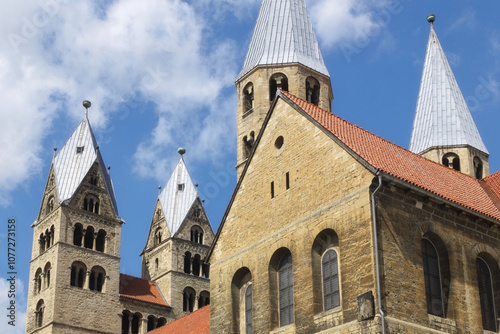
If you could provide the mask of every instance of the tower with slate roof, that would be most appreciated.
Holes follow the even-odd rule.
[[[176,318],[181,317],[185,313],[189,313],[210,303],[209,282],[209,266],[205,262],[206,253],[214,237],[214,234],[205,212],[196,187],[191,179],[182,156],[185,152],[184,148],[179,150],[181,157],[167,183],[158,196],[151,223],[145,248],[141,254],[142,258],[142,278],[154,281],[161,291],[165,299],[168,300],[174,311]]]
[[[314,31],[308,14],[304,0],[297,1],[281,0],[264,0],[262,4],[243,67],[236,79],[237,100],[237,173],[239,177],[252,150],[256,139],[268,110],[276,95],[277,90],[287,91],[326,110],[330,111],[333,97],[329,73],[324,63]]]
[[[489,175],[488,152],[484,144],[449,64],[433,27],[435,15],[429,15],[428,20],[431,25],[429,37],[414,122],[410,145],[410,151],[421,155],[431,160],[480,179]]]
[[[114,192],[110,176],[106,168],[87,116],[87,110],[84,117],[61,150],[54,156],[37,218],[32,226],[34,232],[30,270],[26,333],[87,333],[91,332],[108,333],[119,333],[121,320],[119,314],[121,310],[118,298],[119,288],[120,241],[122,220],[118,214]],[[84,107],[90,107],[90,102],[84,101]]]

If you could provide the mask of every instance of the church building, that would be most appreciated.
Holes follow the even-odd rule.
[[[185,149],[179,149],[180,159],[165,186],[159,192],[142,256],[142,278],[120,274],[121,229],[125,221],[119,216],[112,183],[86,115],[61,150],[54,155],[38,216],[32,227],[34,232],[29,287],[26,333],[184,333],[188,334],[395,333],[499,333],[500,297],[500,172],[490,175],[487,151],[434,30],[435,16],[429,15],[430,32],[409,150],[402,148],[341,118],[332,113],[332,85],[305,4],[305,0],[263,0],[243,67],[236,79],[237,101],[237,184],[215,236],[184,161]]]

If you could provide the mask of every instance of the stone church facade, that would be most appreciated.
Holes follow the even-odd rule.
[[[263,0],[245,62],[236,80],[237,99],[237,166],[238,182],[217,233],[213,233],[182,157],[158,197],[142,256],[142,278],[119,274],[121,219],[118,213],[112,185],[86,115],[61,151],[54,156],[39,214],[35,222],[28,302],[26,333],[171,333],[208,333],[246,333],[499,333],[500,305],[500,172],[490,175],[487,152],[434,30],[434,16],[427,17],[431,27],[409,151],[332,114],[333,95],[330,76],[323,59],[303,0]],[[88,313],[106,315],[88,323]]]

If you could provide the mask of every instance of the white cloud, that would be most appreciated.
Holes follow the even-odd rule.
[[[10,298],[9,296],[11,289],[11,284],[6,278],[0,277],[0,306],[2,310],[2,318],[0,327],[4,328],[2,333],[9,334],[24,334],[26,321],[26,301],[24,285],[19,279],[15,280],[15,297]],[[6,309],[11,306],[12,299],[15,303],[15,318],[6,317],[11,313]],[[14,320],[15,326],[8,325],[8,322]]]
[[[83,116],[82,99],[90,99],[93,104],[90,114],[92,125],[97,129],[107,126],[111,115],[122,102],[139,97],[156,105],[159,122],[150,138],[139,146],[136,156],[136,169],[143,176],[158,176],[153,165],[157,158],[156,153],[187,134],[172,129],[182,129],[200,119],[208,126],[214,126],[212,141],[203,143],[206,157],[226,141],[219,128],[233,119],[220,119],[216,125],[206,119],[220,112],[216,103],[225,87],[232,87],[237,68],[234,61],[234,46],[231,42],[217,41],[218,47],[209,46],[210,35],[203,12],[180,0],[154,0],[143,2],[128,0],[107,1],[104,6],[101,2],[56,0],[13,2],[5,6],[0,14],[0,34],[8,37],[0,40],[0,95],[2,102],[0,113],[0,171],[0,206],[9,205],[11,191],[40,171],[40,157],[43,140],[52,129],[54,120],[61,114],[67,114],[76,120]],[[194,6],[211,5],[216,8],[236,6],[233,0],[218,1],[200,0]],[[211,130],[194,125],[190,128],[193,146],[200,143],[200,133]]]

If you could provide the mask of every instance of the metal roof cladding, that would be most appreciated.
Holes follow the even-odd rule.
[[[198,193],[194,185],[188,172],[182,156],[182,155],[170,178],[158,197],[160,201],[164,216],[171,236],[175,236],[182,223],[195,201],[198,197]]]
[[[295,63],[299,63],[329,77],[329,73],[324,63],[314,31],[308,14],[304,0],[263,0],[257,21],[242,70],[236,79],[237,81],[257,66],[262,65]]]
[[[469,145],[483,152],[488,153],[452,71],[433,27],[433,20],[429,20],[431,24],[430,33],[418,99],[409,150],[418,154],[431,147],[465,145]]]
[[[86,113],[82,120],[61,150],[55,157],[53,162],[56,180],[58,200],[61,203],[72,198],[75,192],[95,162],[97,162],[100,168],[113,206],[114,213],[118,218],[118,212],[116,200],[111,179],[107,171],[99,149]]]

